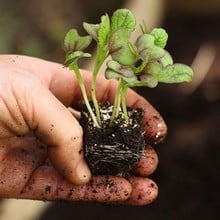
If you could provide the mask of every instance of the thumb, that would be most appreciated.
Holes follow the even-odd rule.
[[[31,118],[30,127],[34,130],[36,135],[45,143],[48,145],[48,151],[49,157],[52,163],[56,169],[70,181],[75,184],[79,185],[84,184],[88,182],[91,176],[90,171],[83,157],[83,134],[82,129],[78,122],[64,105],[45,87],[43,85],[37,92],[34,88],[31,93],[32,107],[32,114]]]

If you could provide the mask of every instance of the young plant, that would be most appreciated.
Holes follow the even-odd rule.
[[[81,88],[84,100],[95,126],[101,127],[101,121],[99,104],[96,98],[96,78],[102,65],[107,57],[111,55],[111,60],[107,62],[107,67],[105,73],[106,79],[117,79],[119,82],[118,89],[115,97],[114,108],[110,122],[110,125],[112,125],[121,108],[124,114],[124,118],[127,122],[128,118],[126,103],[126,92],[129,87],[133,87],[146,86],[152,88],[156,86],[159,82],[166,83],[178,83],[191,81],[193,76],[193,71],[189,66],[182,64],[174,64],[171,55],[164,49],[167,43],[168,35],[164,29],[160,28],[154,28],[152,31],[148,32],[145,26],[141,24],[141,34],[134,43],[130,41],[131,34],[135,29],[136,23],[134,15],[128,9],[119,9],[112,14],[111,21],[107,14],[101,17],[101,22],[98,24],[93,24],[83,23],[84,28],[89,35],[82,37],[78,35],[77,30],[71,29],[66,35],[64,41],[64,46],[66,53],[66,58],[65,65],[75,72]],[[91,54],[83,52],[89,45],[93,38],[97,43],[96,61],[94,66],[91,87],[91,96],[95,111],[94,112],[89,102],[78,65],[78,59],[86,57],[91,57]]]
[[[107,130],[108,136],[115,136],[116,125],[124,123],[123,128],[128,130],[129,134],[121,133],[128,136],[132,136],[132,130],[136,127],[140,128],[136,119],[141,115],[139,111],[129,112],[126,103],[126,96],[128,88],[144,86],[152,88],[156,87],[159,82],[164,83],[178,83],[191,81],[193,76],[193,71],[189,66],[178,63],[174,64],[171,55],[164,49],[168,39],[168,35],[164,29],[158,28],[148,31],[145,25],[140,25],[140,36],[132,43],[130,39],[132,33],[135,29],[136,23],[134,15],[128,9],[119,9],[114,12],[110,19],[108,15],[102,15],[100,24],[93,24],[83,23],[84,28],[88,34],[87,36],[79,36],[76,29],[71,29],[66,35],[64,41],[64,46],[66,53],[65,65],[74,71],[79,83],[87,110],[91,118],[94,129],[88,129],[91,131],[96,130],[100,135]],[[102,65],[108,56],[110,58],[106,65],[105,75],[106,79],[114,79],[118,80],[118,86],[113,106],[110,108],[103,108],[99,104],[96,97],[97,88],[96,87],[96,79]],[[84,51],[90,44],[93,38],[97,42],[97,47],[91,85],[91,101],[89,100],[78,64],[79,59],[92,56]],[[123,155],[118,155],[118,159],[113,166],[120,165],[119,161],[123,158],[127,158],[127,164],[123,170],[115,168],[115,172],[109,172],[112,174],[126,175],[126,168],[131,169],[129,162],[133,160],[133,164],[139,160],[144,150],[144,139],[142,136],[140,139],[141,146],[138,147],[140,155],[137,155],[136,159],[131,159],[136,150],[128,151],[131,156],[126,154],[127,145],[129,145],[129,141],[125,144],[118,145],[118,141],[112,143],[117,143],[111,148],[118,149],[123,148]],[[100,155],[103,152],[109,152],[106,161],[107,164],[112,157],[112,151],[110,151],[112,140],[111,138],[107,143],[101,145]],[[97,166],[101,167],[107,165],[102,161],[99,163],[97,158],[93,158],[92,161],[95,171]],[[99,145],[95,142],[91,148],[96,154],[98,151],[97,147]],[[130,120],[130,116],[135,117],[135,120]],[[141,129],[136,133],[143,133]],[[114,131],[109,131],[112,126]],[[139,138],[135,136],[134,141]],[[93,137],[88,140],[93,141]],[[88,157],[93,157],[90,153]],[[136,125],[131,124],[136,122]],[[134,147],[137,144],[133,143]]]

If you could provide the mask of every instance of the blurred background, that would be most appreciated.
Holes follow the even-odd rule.
[[[158,199],[152,204],[145,207],[112,206],[108,205],[87,203],[70,203],[60,202],[50,203],[22,200],[0,200],[0,220],[35,220],[88,219],[93,220],[106,219],[136,219],[141,220],[152,219],[175,220],[206,219],[215,220],[219,219],[220,203],[220,156],[220,52],[220,0],[203,1],[199,0],[184,1],[166,0],[105,0],[99,1],[79,0],[0,0],[0,54],[11,53],[29,55],[63,63],[64,59],[64,53],[62,49],[62,43],[64,35],[69,28],[74,27],[84,33],[81,25],[84,20],[90,23],[99,23],[100,16],[107,12],[110,16],[115,9],[124,7],[131,9],[136,16],[138,24],[144,19],[149,29],[160,26],[165,28],[169,34],[167,50],[171,52],[175,62],[181,62],[192,66],[195,72],[193,83],[178,85],[160,85],[155,89],[138,89],[137,91],[148,99],[162,115],[167,123],[169,128],[168,136],[165,142],[156,148],[160,161],[157,171],[150,177],[158,183],[160,191]],[[92,61],[83,64],[83,68],[90,68]]]

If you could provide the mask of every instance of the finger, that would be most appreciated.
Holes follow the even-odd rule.
[[[57,200],[80,201],[91,201],[104,202],[119,201],[126,200],[129,196],[131,192],[131,186],[128,181],[122,178],[116,177],[107,176],[97,177],[93,177],[91,181],[85,185],[81,186],[77,186],[72,184],[68,182],[63,178],[50,166],[45,165],[36,170],[27,184],[20,194],[17,195],[17,198],[29,199],[48,200]]]
[[[148,145],[146,148],[144,155],[143,155],[139,161],[134,167],[132,171],[132,173],[138,176],[146,177],[147,176],[151,175],[156,169],[158,165],[159,160],[156,152],[152,147]]]
[[[87,165],[83,157],[82,140],[82,129],[78,122],[76,118],[73,117],[69,110],[50,93],[46,88],[42,86],[37,94],[32,90],[32,98],[31,96],[33,112],[32,119],[30,123],[30,127],[35,131],[35,134],[39,136],[48,146],[48,151],[50,159],[55,167],[70,181],[75,184],[83,184],[89,181],[91,174]],[[45,98],[39,100],[36,98],[40,96]]]
[[[158,187],[155,182],[150,179],[146,178],[134,177],[130,177],[129,179],[129,183],[130,181],[132,187],[132,191],[130,196],[128,200],[126,200],[123,204],[131,205],[135,205],[140,206],[146,205],[151,203],[157,198],[158,194]]]
[[[143,98],[142,97],[138,98],[136,98],[136,101],[134,101],[135,97],[135,93],[134,95],[134,99],[130,98],[133,96],[129,94],[129,100],[133,100],[133,104],[131,106],[134,108],[142,108],[144,112],[143,123],[143,125],[145,133],[145,137],[146,143],[153,145],[160,143],[164,140],[167,134],[167,126],[159,112],[148,102]]]

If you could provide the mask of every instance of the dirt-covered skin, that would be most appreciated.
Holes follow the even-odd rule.
[[[0,61],[1,71],[0,76],[2,79],[0,89],[1,93],[0,136],[0,198],[24,198],[45,200],[96,201],[101,202],[122,201],[134,205],[142,205],[147,204],[156,198],[158,191],[156,185],[149,187],[149,178],[142,178],[147,175],[140,170],[145,170],[144,166],[148,164],[148,159],[142,159],[145,161],[137,170],[138,175],[128,180],[124,178],[100,176],[89,180],[89,173],[85,179],[82,175],[81,169],[77,170],[80,161],[84,163],[82,147],[82,135],[76,119],[68,111],[66,107],[71,106],[79,108],[82,102],[82,97],[80,89],[73,73],[61,65],[39,59],[29,57],[13,55],[0,55]],[[127,105],[132,108],[144,108],[145,137],[149,140],[145,143],[157,143],[163,140],[166,134],[166,125],[158,112],[142,97],[137,94],[133,91],[129,89],[128,94]],[[113,80],[109,81],[105,80],[102,74],[98,76],[97,83],[98,92],[97,97],[99,102],[104,103],[108,100],[112,105],[118,82]],[[90,91],[91,73],[83,70],[83,77],[87,91]],[[45,102],[45,96],[50,97],[49,102]],[[43,104],[41,110],[38,109],[39,103]],[[136,196],[146,192],[146,196]],[[156,162],[152,169],[156,170]],[[60,117],[64,112],[66,117]],[[74,123],[68,121],[73,118]],[[13,102],[9,100],[13,97]],[[80,176],[75,176],[77,172]],[[68,139],[64,139],[67,135]],[[74,180],[76,184],[72,183]]]
[[[145,178],[132,177],[127,180],[123,178],[112,176],[101,176],[93,177],[88,184],[81,186],[73,185],[56,171],[47,158],[46,146],[44,145],[37,139],[31,135],[24,137],[16,137],[0,141],[0,159],[1,163],[0,178],[0,197],[5,198],[18,198],[40,200],[57,200],[80,201],[88,201],[111,202],[129,200],[124,202],[125,204],[140,205],[148,204],[157,198],[157,186],[152,180]],[[157,156],[155,152],[150,155],[156,158]],[[140,166],[144,166],[143,162],[141,162]],[[153,187],[150,183],[154,183]]]
[[[126,202],[126,204],[133,205],[146,205],[151,203],[157,198],[158,194],[158,187],[154,181],[148,178],[144,178],[130,177],[129,180],[133,189],[134,188],[136,189],[132,191],[130,197]]]
[[[72,184],[68,182],[61,176],[57,172],[53,167],[47,164],[40,167],[36,170],[34,174],[29,180],[27,184],[21,192],[18,197],[21,198],[30,199],[34,198],[40,200],[58,200],[81,201],[97,201],[101,202],[118,201],[128,198],[131,192],[131,187],[129,183],[124,179],[110,176],[94,177],[90,180],[89,184],[78,186]]]
[[[145,153],[139,161],[138,164],[135,165],[133,169],[133,174],[140,176],[148,176],[152,174],[156,169],[159,161],[158,157],[155,151],[152,147],[148,145],[146,148]]]

